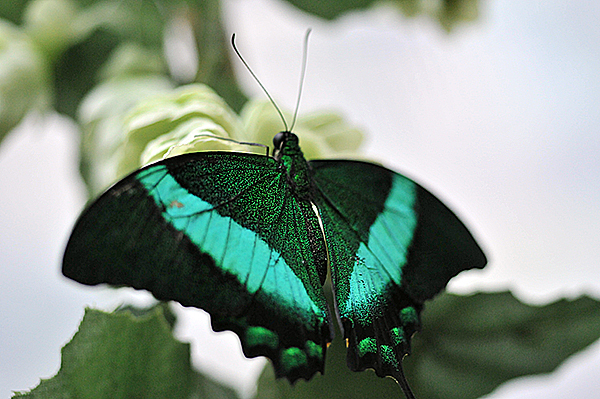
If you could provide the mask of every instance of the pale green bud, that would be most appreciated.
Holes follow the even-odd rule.
[[[227,139],[242,140],[243,132],[243,127],[238,117],[222,98],[206,85],[193,84],[181,87],[167,94],[156,96],[141,104],[130,112],[124,126],[126,140],[121,152],[121,159],[118,171],[118,175],[124,175],[138,168],[147,162],[161,158],[166,155],[171,156],[182,152],[176,148],[170,151],[171,147],[184,146],[192,151],[212,150],[231,147],[226,142],[218,143],[211,139],[207,139],[207,134]],[[145,151],[150,142],[150,147]]]
[[[43,109],[48,106],[50,94],[49,75],[48,67],[44,57],[39,53],[28,37],[20,29],[8,22],[0,20],[0,140],[14,127],[19,123],[26,113],[33,109]]]
[[[73,22],[76,15],[76,6],[71,0],[33,0],[28,4],[24,14],[24,29],[50,61],[54,59],[75,40],[75,35],[73,27]]]
[[[104,80],[134,76],[135,75],[143,75],[166,74],[166,66],[160,53],[157,51],[145,48],[135,43],[130,42],[119,45],[111,54],[109,58],[100,70],[100,78]]]
[[[117,169],[112,171],[119,178],[146,164],[169,157],[191,152],[206,151],[230,151],[266,154],[265,146],[272,148],[272,137],[283,129],[281,119],[271,104],[266,101],[251,101],[247,103],[239,117],[208,85],[193,84],[178,88],[168,93],[158,95],[138,104],[123,121],[123,125],[118,134],[123,134],[120,147],[115,153]],[[338,114],[331,112],[321,112],[305,116],[298,119],[294,132],[298,134],[302,148],[307,158],[356,157],[362,138],[362,132],[345,122]],[[263,146],[250,145],[242,143],[255,143]],[[284,112],[287,119],[291,116]]]
[[[292,131],[298,135],[300,145],[304,154],[307,159],[315,159],[349,157],[356,157],[358,151],[363,139],[362,131],[346,122],[339,114],[333,111],[322,111],[304,115],[299,117]],[[273,136],[284,128],[280,117],[271,103],[265,100],[251,100],[242,108],[241,115],[247,140],[271,146]],[[291,121],[292,117],[290,113],[282,111],[287,121]]]
[[[85,96],[78,110],[78,120],[82,128],[81,156],[82,160],[82,172],[91,194],[95,195],[124,175],[116,173],[122,160],[122,151],[127,138],[124,127],[126,114],[139,103],[160,93],[170,92],[173,88],[172,83],[164,76],[133,76],[126,78],[109,80],[98,85]]]

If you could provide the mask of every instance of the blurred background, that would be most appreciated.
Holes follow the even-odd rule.
[[[338,110],[367,133],[366,155],[419,181],[450,205],[471,228],[491,260],[485,271],[465,272],[451,282],[449,291],[460,293],[509,289],[526,303],[544,304],[559,298],[587,294],[600,299],[600,24],[600,2],[592,2],[481,0],[478,21],[456,27],[450,35],[429,18],[400,18],[397,11],[382,5],[366,12],[348,14],[333,22],[324,22],[281,2],[273,0],[223,0],[226,34],[235,33],[240,51],[275,99],[288,110],[294,107],[301,64],[303,35],[312,26],[307,73],[300,114],[325,108]],[[123,301],[149,302],[149,295],[123,290],[115,296],[112,289],[83,287],[61,276],[60,263],[65,244],[75,220],[86,201],[85,189],[78,175],[78,145],[75,125],[63,116],[29,117],[0,145],[0,269],[0,397],[8,397],[11,390],[26,390],[58,372],[61,347],[73,337],[86,305],[110,310]],[[196,367],[250,395],[264,359],[244,360],[234,333],[211,333],[207,315],[200,310],[177,308],[180,319],[177,336],[192,343]],[[513,380],[486,397],[492,399],[595,397],[600,390],[600,341],[565,362],[554,374]],[[248,73],[234,60],[237,74],[249,96],[263,95]]]

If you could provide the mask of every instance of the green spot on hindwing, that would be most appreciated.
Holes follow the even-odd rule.
[[[246,343],[250,346],[266,346],[272,349],[276,349],[279,344],[279,338],[277,334],[270,330],[266,328],[262,327],[249,327],[246,331]]]
[[[404,331],[400,328],[399,327],[395,327],[390,330],[390,335],[392,342],[393,345],[396,346],[402,343],[405,339],[404,335]]]
[[[388,345],[381,345],[380,349],[381,353],[381,359],[386,363],[397,369],[399,368],[399,363],[395,353],[392,347]]]
[[[306,352],[310,358],[311,357],[321,359],[323,358],[323,350],[321,346],[310,340],[308,340],[305,345]]]
[[[373,337],[368,337],[363,339],[358,343],[358,353],[360,357],[362,357],[369,353],[375,353],[377,352],[377,348],[376,341]]]
[[[299,348],[295,347],[291,347],[286,349],[282,351],[281,356],[281,361],[282,365],[286,372],[288,372],[293,369],[301,367],[307,363],[307,358],[306,353]]]
[[[415,308],[411,306],[402,309],[400,313],[400,317],[404,325],[411,324],[417,324],[419,320],[418,319],[418,314]]]

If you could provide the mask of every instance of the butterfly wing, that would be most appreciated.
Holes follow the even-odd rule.
[[[410,351],[410,336],[420,328],[420,313],[423,302],[442,290],[453,276],[466,269],[483,267],[486,262],[485,256],[467,229],[451,211],[430,193],[406,177],[377,165],[363,162],[333,161],[310,161],[319,194],[316,200],[322,218],[328,245],[337,311],[348,346],[348,366],[355,371],[373,368],[379,376],[401,376],[401,358]]]
[[[171,158],[146,167],[121,180],[84,211],[72,233],[63,259],[63,274],[79,282],[91,285],[105,283],[149,290],[157,299],[178,301],[183,305],[201,308],[209,312],[214,330],[233,330],[240,337],[244,353],[249,357],[264,355],[272,360],[277,374],[293,381],[299,378],[309,379],[317,370],[323,371],[326,345],[331,339],[326,301],[321,288],[320,277],[315,269],[314,249],[309,246],[310,227],[303,209],[291,194],[285,176],[272,158],[257,155],[234,153],[194,153]]]

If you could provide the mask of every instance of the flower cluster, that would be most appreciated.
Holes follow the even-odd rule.
[[[95,182],[98,189],[103,188],[144,165],[168,157],[197,151],[229,151],[265,153],[265,148],[241,143],[254,143],[272,147],[271,141],[273,136],[283,129],[282,122],[273,105],[267,101],[257,100],[248,101],[238,116],[208,85],[193,84],[173,89],[155,83],[144,87],[151,87],[159,93],[147,97],[122,114],[114,113],[115,102],[107,101],[105,96],[92,92],[91,97],[84,101],[80,114],[82,119],[89,128],[87,134],[95,154],[94,158],[98,172]],[[294,130],[299,136],[304,155],[310,159],[340,157],[355,157],[363,138],[361,131],[345,122],[340,115],[332,112],[321,112],[299,117]],[[119,96],[122,106],[130,103]],[[286,119],[291,120],[289,112],[283,112]]]

